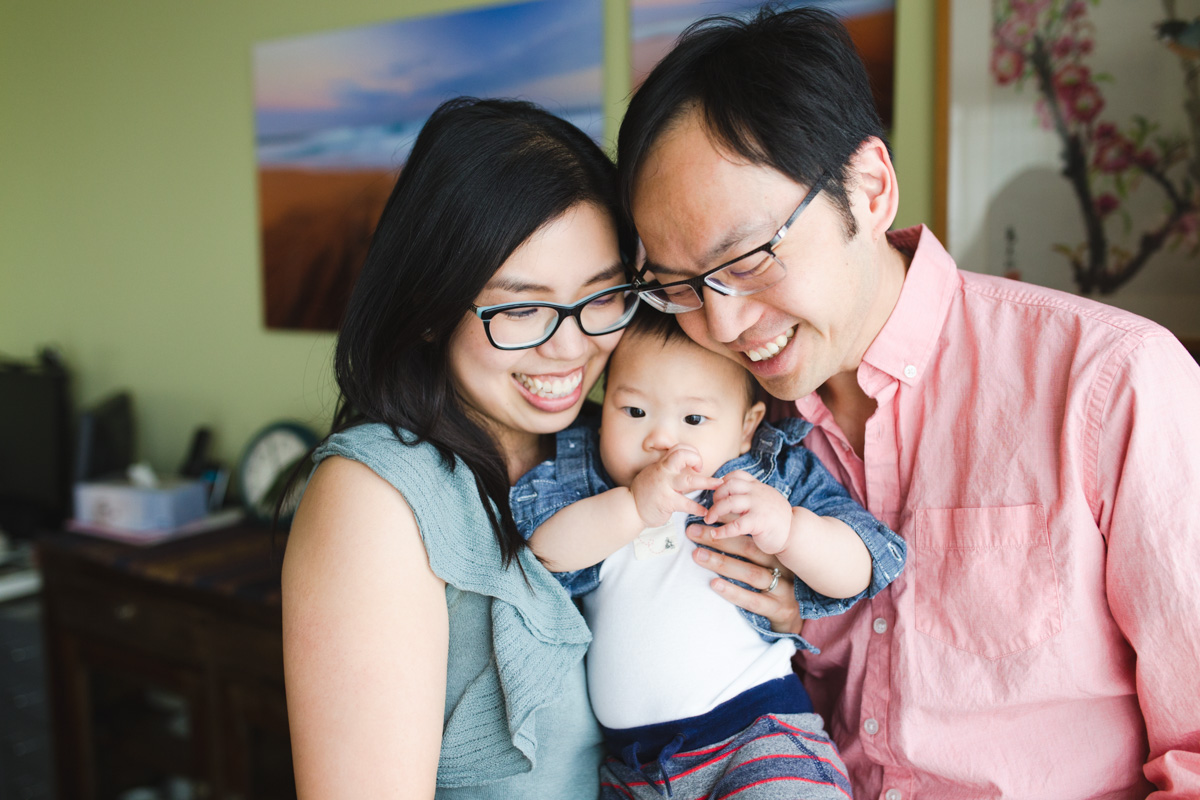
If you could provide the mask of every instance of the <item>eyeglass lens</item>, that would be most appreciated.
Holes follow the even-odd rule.
[[[488,322],[490,336],[497,346],[514,348],[534,346],[548,339],[557,327],[560,314],[571,314],[548,306],[520,306],[497,311]],[[584,333],[591,335],[600,335],[618,330],[627,323],[638,300],[637,294],[630,289],[599,296],[580,308],[577,318]]]
[[[780,282],[786,273],[784,266],[770,251],[755,251],[706,276],[704,283],[729,296],[746,296],[762,291]],[[660,310],[669,313],[680,313],[701,308],[704,300],[693,283],[679,283],[645,291],[642,297]]]

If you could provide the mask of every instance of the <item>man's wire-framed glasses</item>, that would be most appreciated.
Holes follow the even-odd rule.
[[[703,288],[707,286],[722,295],[735,297],[751,295],[765,290],[779,283],[786,274],[786,268],[774,251],[800,215],[819,193],[830,178],[826,171],[814,183],[796,208],[768,242],[695,277],[663,284],[655,282],[637,284],[637,290],[643,301],[662,312],[676,314],[697,310],[703,306]],[[644,263],[638,270],[637,275],[644,275],[646,268]]]

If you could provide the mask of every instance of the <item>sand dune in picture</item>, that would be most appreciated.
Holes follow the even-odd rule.
[[[265,312],[268,327],[337,330],[380,213],[394,183],[395,173],[385,170],[342,171],[265,168],[258,170]]]

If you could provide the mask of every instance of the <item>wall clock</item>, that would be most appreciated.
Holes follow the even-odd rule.
[[[245,448],[239,463],[238,486],[244,508],[252,518],[269,523],[273,518],[276,500],[284,482],[299,459],[304,458],[320,438],[314,431],[301,423],[290,421],[277,421],[267,425],[253,436]],[[280,521],[289,521],[295,509],[305,476],[299,478],[292,495],[281,510]]]

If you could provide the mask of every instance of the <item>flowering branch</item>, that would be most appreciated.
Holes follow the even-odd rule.
[[[1036,107],[1042,126],[1055,132],[1062,144],[1062,170],[1078,202],[1085,229],[1085,242],[1077,246],[1058,245],[1054,248],[1068,259],[1076,285],[1082,294],[1110,294],[1132,278],[1167,244],[1188,240],[1194,253],[1200,251],[1197,187],[1200,183],[1200,75],[1195,61],[1182,56],[1189,97],[1185,103],[1191,123],[1192,142],[1150,137],[1157,127],[1141,117],[1124,133],[1114,123],[1098,121],[1106,103],[1097,83],[1108,76],[1094,76],[1084,60],[1095,47],[1085,0],[999,0],[994,17],[992,71],[999,85],[1015,84],[1019,90],[1029,77],[1035,81],[1039,97]],[[1105,223],[1117,211],[1131,225],[1128,213],[1120,206],[1144,176],[1165,194],[1164,221],[1138,236],[1136,251],[1130,252],[1110,243]],[[1182,181],[1177,185],[1168,174],[1173,166],[1187,160],[1189,148],[1192,156]]]

